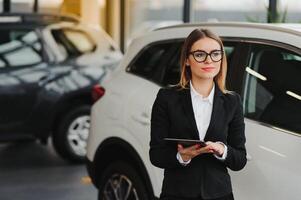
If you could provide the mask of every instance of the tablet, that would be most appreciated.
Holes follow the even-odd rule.
[[[185,139],[173,138],[164,138],[164,140],[170,143],[180,144],[184,146],[182,147],[187,147],[192,146],[196,144],[200,144],[202,148],[203,147],[207,146],[207,145],[204,141],[200,140]]]

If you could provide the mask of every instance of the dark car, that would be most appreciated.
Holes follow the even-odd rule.
[[[0,15],[0,141],[12,141],[28,139],[38,139],[45,144],[52,135],[54,145],[58,153],[63,157],[71,161],[79,162],[84,160],[86,153],[86,141],[89,133],[90,119],[90,110],[93,100],[91,94],[93,87],[107,77],[118,65],[122,55],[110,37],[99,28],[88,27],[81,24],[76,18],[64,16],[25,14]]]

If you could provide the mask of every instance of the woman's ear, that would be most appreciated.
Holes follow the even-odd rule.
[[[188,66],[190,66],[189,59],[186,59],[185,61],[185,65]]]

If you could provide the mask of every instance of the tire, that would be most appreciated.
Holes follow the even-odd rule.
[[[86,148],[89,131],[90,123],[90,115],[91,105],[79,105],[81,106],[74,107],[70,111],[66,113],[66,115],[62,117],[58,125],[53,134],[53,144],[58,154],[65,159],[75,163],[82,163],[85,161],[86,153]]]
[[[139,174],[135,171],[133,167],[125,162],[119,161],[120,162],[115,162],[111,164],[105,169],[100,178],[99,187],[98,200],[117,200],[121,199],[134,200],[150,200],[149,195],[148,197],[147,191],[143,182]],[[126,192],[129,188],[132,184],[128,197],[126,199]],[[118,192],[113,193],[113,189]]]

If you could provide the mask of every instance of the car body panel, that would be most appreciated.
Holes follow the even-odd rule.
[[[119,79],[118,84],[110,85],[111,81],[103,84],[107,89],[101,101],[97,101],[93,106],[91,116],[91,127],[96,127],[90,130],[90,135],[88,143],[93,145],[88,146],[88,152],[87,157],[91,160],[93,160],[98,147],[99,138],[102,141],[116,137],[125,141],[135,148],[135,149],[140,156],[148,172],[151,172],[152,176],[149,177],[152,183],[158,183],[162,182],[163,170],[153,167],[149,159],[148,148],[149,144],[148,142],[150,138],[149,132],[150,130],[150,123],[148,122],[151,112],[151,108],[157,92],[160,87],[156,85],[145,82],[144,79],[128,74],[119,74],[115,76],[111,79]],[[153,184],[154,191],[159,191],[161,188],[161,184]],[[137,99],[138,95],[143,91],[148,91],[148,93]],[[135,90],[125,90],[128,88],[134,88],[135,85]],[[142,109],[136,109],[138,105]],[[142,115],[143,111],[147,114]],[[92,131],[99,131],[97,133]]]
[[[301,159],[298,153],[301,147],[301,139],[299,135],[294,135],[270,126],[264,125],[252,120],[247,119],[245,120],[246,126],[246,135],[247,141],[246,145],[248,152],[248,162],[245,168],[240,172],[231,172],[231,175],[233,184],[233,188],[238,199],[298,199],[299,197],[301,187],[299,183],[300,173],[300,167]]]

